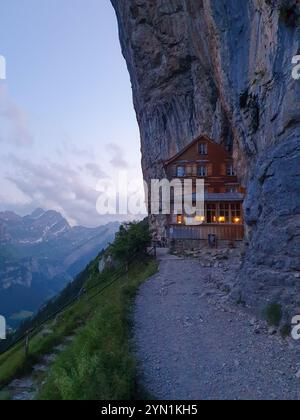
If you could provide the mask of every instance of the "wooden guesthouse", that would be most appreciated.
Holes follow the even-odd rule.
[[[205,187],[205,208],[203,217],[191,217],[184,214],[175,214],[173,212],[168,216],[167,229],[169,239],[174,240],[178,239],[207,240],[210,235],[215,235],[218,240],[236,241],[243,240],[244,236],[243,213],[243,203],[245,195],[245,190],[239,183],[234,168],[232,156],[224,147],[214,142],[206,136],[201,136],[195,140],[172,158],[165,162],[165,169],[167,176],[170,181],[174,179],[193,179],[193,187],[198,179],[203,179]]]

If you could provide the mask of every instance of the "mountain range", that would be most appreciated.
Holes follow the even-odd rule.
[[[12,212],[0,212],[0,314],[6,316],[9,326],[16,327],[18,323],[38,310],[43,303],[58,293],[94,258],[114,239],[115,234],[119,227],[119,223],[112,223],[94,228],[88,228],[79,226],[71,227],[65,218],[59,213],[55,211],[46,211],[38,209],[29,215],[22,217]]]

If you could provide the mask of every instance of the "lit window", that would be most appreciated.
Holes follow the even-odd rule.
[[[199,154],[203,155],[207,155],[208,154],[208,150],[207,143],[199,143]]]
[[[205,216],[196,216],[195,218],[195,222],[198,223],[204,223],[205,221]]]
[[[207,167],[205,166],[200,166],[198,169],[198,176],[201,177],[206,177],[207,175]]]
[[[240,203],[235,203],[237,204],[231,204],[231,213],[232,223],[235,224],[242,224],[241,205]]]
[[[221,202],[220,207],[220,212],[218,220],[219,223],[228,223],[229,219],[229,204],[222,204]]]
[[[185,168],[182,166],[178,167],[177,168],[177,177],[185,177]]]
[[[177,218],[177,224],[184,224],[184,219],[183,215],[178,215]]]
[[[217,222],[217,218],[216,205],[214,204],[207,204],[207,219],[206,217],[207,223],[212,224],[210,223],[215,223]]]

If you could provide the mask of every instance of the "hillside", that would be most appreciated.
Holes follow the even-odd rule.
[[[54,211],[45,211],[37,208],[31,215],[21,217],[11,212],[0,213],[0,302],[1,314],[7,317],[8,324],[13,327],[17,325],[27,316],[37,311],[42,304],[56,294],[81,271],[93,258],[113,240],[119,224],[115,223],[90,229],[83,227],[71,227],[61,214]]]
[[[23,340],[9,351],[0,356],[0,385],[2,389],[0,399],[30,399],[34,398],[45,399],[128,399],[137,398],[139,391],[136,386],[136,365],[130,340],[131,334],[131,316],[132,300],[140,284],[156,271],[156,263],[146,255],[145,251],[149,238],[147,223],[129,225],[121,229],[115,241],[104,254],[99,255],[74,282],[66,289],[31,322],[31,326],[36,328],[30,339],[29,356],[25,357]],[[99,262],[107,260],[108,256],[115,261],[114,267],[108,265],[99,273]],[[69,306],[57,316],[51,318],[52,314],[65,305]],[[50,315],[51,321],[43,323]],[[129,266],[128,274],[124,267]],[[85,293],[79,293],[84,287]],[[67,305],[71,301],[75,301],[71,305]],[[39,329],[35,327],[43,324]]]

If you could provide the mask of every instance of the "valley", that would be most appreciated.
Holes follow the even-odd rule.
[[[81,272],[92,259],[96,257],[101,249],[105,249],[109,243],[113,241],[115,233],[119,226],[118,222],[95,228],[87,228],[79,226],[71,227],[67,221],[60,213],[53,211],[46,211],[38,209],[29,215],[23,217],[11,212],[0,212],[0,313],[6,317],[8,326],[14,328],[38,310],[44,302],[52,298],[64,288],[77,274]]]

